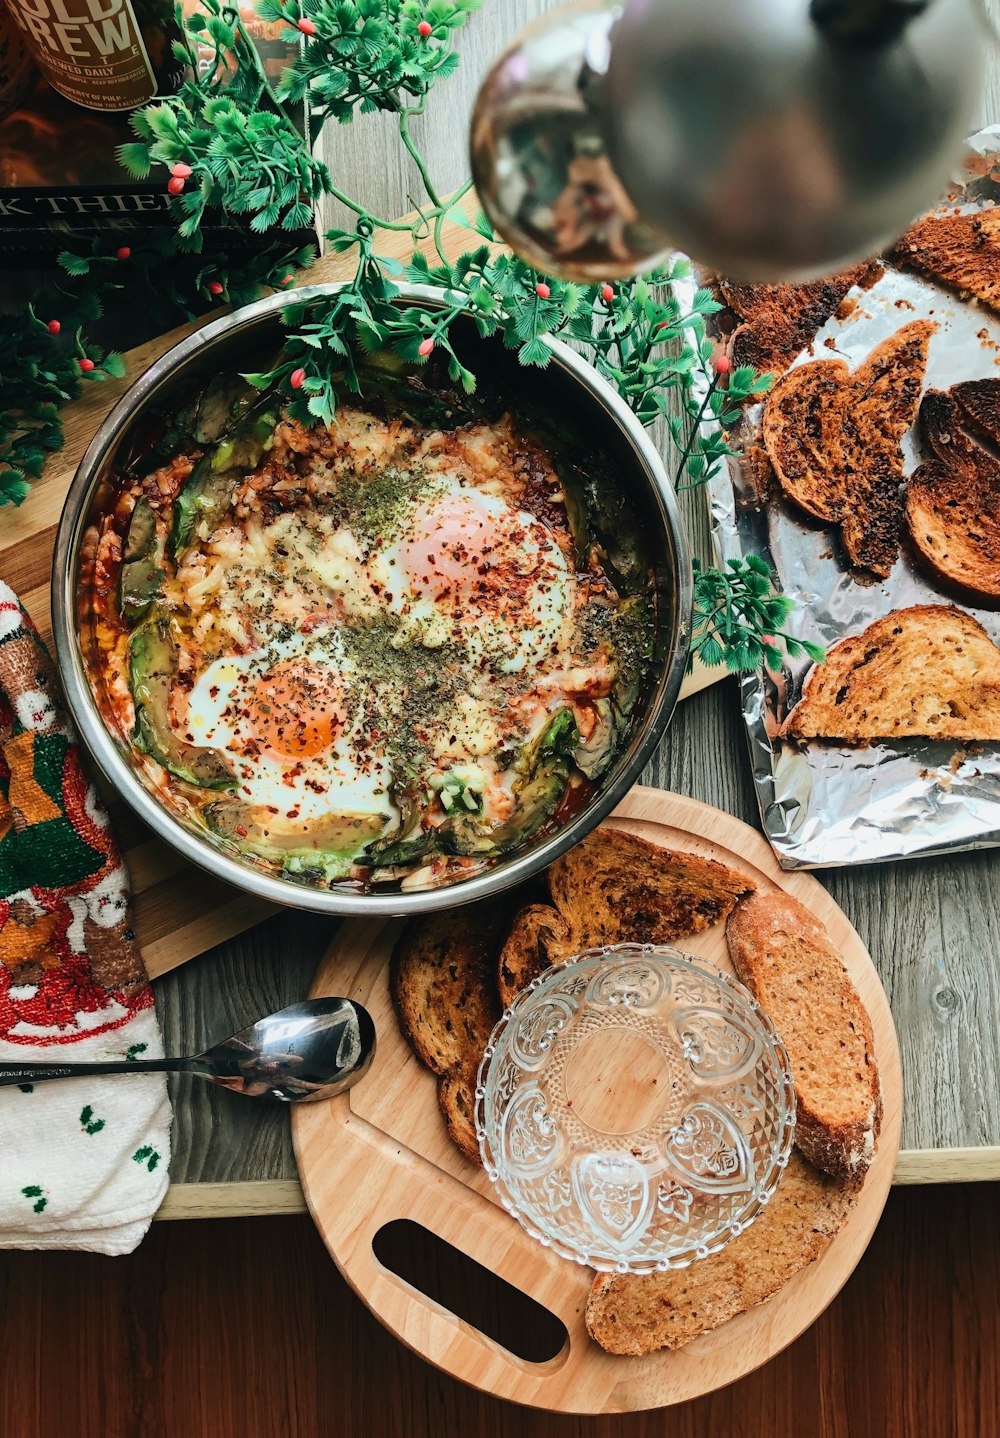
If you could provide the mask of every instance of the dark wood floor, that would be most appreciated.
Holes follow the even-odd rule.
[[[81,1255],[0,1254],[0,1438],[577,1438],[887,1438],[995,1438],[1000,1432],[1000,1188],[972,1187],[893,1191],[883,1223],[857,1272],[829,1312],[783,1356],[737,1385],[681,1409],[600,1420],[556,1418],[487,1399],[430,1369],[387,1335],[342,1282],[306,1218],[156,1225],[136,1256],[110,1261]]]

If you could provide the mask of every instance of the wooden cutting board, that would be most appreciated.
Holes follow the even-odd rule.
[[[763,892],[781,888],[801,900],[827,927],[871,1016],[883,1084],[884,1118],[876,1157],[849,1220],[818,1261],[795,1276],[774,1298],[677,1351],[636,1358],[609,1356],[587,1336],[583,1314],[592,1274],[535,1243],[499,1205],[483,1172],[464,1159],[447,1139],[436,1101],[436,1079],[415,1059],[397,1024],[388,989],[388,962],[402,923],[345,923],[315,977],[313,995],[345,995],[366,1004],[375,1022],[379,1046],[371,1071],[356,1088],[327,1104],[296,1107],[291,1118],[295,1153],[308,1206],[330,1253],[358,1295],[400,1340],[448,1373],[496,1396],[551,1410],[592,1414],[652,1408],[688,1400],[734,1381],[773,1357],[808,1327],[836,1295],[859,1261],[879,1220],[892,1179],[899,1146],[902,1105],[901,1067],[892,1016],[880,980],[860,937],[823,887],[807,874],[782,872],[765,840],[749,826],[696,800],[637,786],[609,821],[655,842],[721,860],[749,874]],[[385,1226],[400,1218],[419,1224],[547,1308],[564,1324],[568,1336],[560,1354],[540,1365],[516,1356],[382,1265],[372,1249]],[[731,972],[722,925],[680,944]]]
[[[155,977],[254,925],[275,911],[275,906],[237,891],[184,861],[145,828],[123,804],[106,794],[111,806],[114,828],[134,882],[136,928],[151,976]],[[153,362],[184,337],[226,310],[218,310],[194,324],[179,327],[127,353],[125,379],[85,384],[81,397],[62,410],[66,440],[63,450],[52,457],[43,476],[20,508],[0,509],[0,578],[13,588],[52,649],[49,585],[56,529],[65,496],[86,447],[114,404]],[[355,269],[352,255],[329,255],[298,275],[301,282],[311,284],[335,282],[349,278]],[[385,232],[380,238],[380,253],[399,259],[408,259],[413,245],[408,232]],[[442,229],[443,249],[453,259],[470,246],[470,232],[449,221]],[[682,699],[723,678],[725,670],[707,670],[698,665],[681,690]],[[420,247],[432,253],[434,248],[428,238]]]

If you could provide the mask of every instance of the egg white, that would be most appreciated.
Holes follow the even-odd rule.
[[[283,818],[294,810],[296,822],[304,827],[331,814],[387,817],[386,829],[398,817],[389,790],[392,774],[388,760],[369,749],[350,717],[329,751],[300,759],[263,749],[250,755],[245,748],[255,739],[246,710],[256,681],[284,660],[301,658],[334,675],[350,674],[351,660],[335,629],[323,634],[321,650],[314,637],[298,634],[284,637],[270,636],[267,646],[242,656],[225,656],[214,661],[198,677],[188,697],[187,727],[194,743],[212,749],[223,757],[239,781],[235,793],[249,805],[275,808]]]
[[[471,665],[485,661],[501,673],[514,674],[543,661],[568,643],[574,578],[566,557],[555,538],[535,516],[514,507],[499,496],[465,487],[457,476],[438,473],[432,500],[426,507],[431,516],[456,496],[471,501],[480,515],[494,526],[501,550],[512,529],[524,532],[516,551],[504,556],[516,562],[520,574],[532,577],[522,604],[508,607],[502,603],[485,605],[459,592],[441,599],[417,593],[406,583],[402,554],[405,544],[419,537],[412,519],[368,561],[369,576],[390,599],[385,607],[402,620],[396,644],[420,643],[431,649],[451,642],[466,650]]]

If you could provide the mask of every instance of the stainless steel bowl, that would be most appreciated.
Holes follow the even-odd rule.
[[[281,312],[293,297],[284,292],[211,323],[179,343],[149,368],[115,406],[87,449],[69,491],[57,531],[52,584],[53,623],[57,654],[69,708],[88,749],[104,774],[147,824],[185,857],[236,886],[277,903],[334,914],[412,914],[454,906],[497,893],[531,876],[572,847],[604,818],[634,784],[670,720],[684,673],[689,642],[692,593],[691,566],[673,491],[657,451],[639,421],[595,370],[564,344],[552,341],[553,361],[544,371],[524,371],[499,339],[484,340],[470,328],[463,341],[477,374],[513,388],[529,385],[534,398],[543,390],[552,413],[566,418],[614,461],[623,495],[634,508],[647,542],[655,579],[657,617],[651,678],[633,714],[628,743],[578,813],[553,833],[540,836],[470,879],[438,888],[411,892],[363,893],[311,887],[273,875],[218,848],[212,838],[167,809],[137,771],[129,747],[107,727],[95,701],[81,648],[79,556],[85,531],[100,512],[119,458],[151,411],[170,409],[172,397],[223,369],[253,369],[282,342]],[[401,286],[400,303],[442,307],[442,294],[432,287]],[[319,285],[295,291],[296,302],[334,294],[339,285]]]

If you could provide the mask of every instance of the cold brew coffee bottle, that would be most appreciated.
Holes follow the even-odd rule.
[[[87,109],[112,112],[130,111],[158,94],[170,93],[180,86],[184,69],[173,54],[172,43],[178,36],[172,0],[6,0],[7,7],[19,26],[40,70],[57,92]]]

